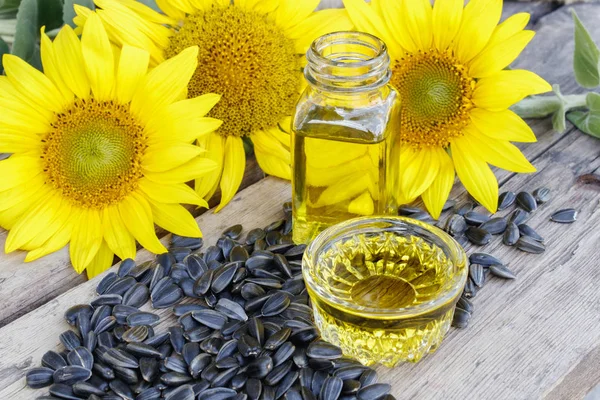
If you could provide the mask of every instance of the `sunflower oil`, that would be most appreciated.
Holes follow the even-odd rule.
[[[360,127],[338,127],[326,124],[327,116],[312,116],[312,123],[304,126],[302,130],[292,130],[293,196],[293,240],[297,243],[307,243],[324,229],[339,222],[360,216],[378,215],[397,212],[391,195],[394,191],[392,163],[390,162],[394,149],[393,142],[395,134],[391,123],[385,132],[374,133]]]
[[[315,257],[313,266],[309,268],[312,279],[320,289],[321,293],[317,294],[314,286],[307,285],[314,309],[316,323],[324,339],[340,346],[346,356],[355,358],[367,365],[379,363],[392,367],[401,361],[418,362],[427,352],[433,352],[441,342],[451,323],[458,295],[431,308],[432,302],[450,292],[461,274],[465,275],[465,265],[454,265],[442,249],[418,236],[400,236],[393,232],[386,232],[379,235],[368,233],[358,233],[347,239],[335,240]]]
[[[391,165],[400,158],[394,153],[398,148],[396,142],[399,131],[399,101],[396,91],[388,84],[391,74],[389,67],[389,57],[384,43],[370,35],[358,32],[336,32],[317,39],[307,54],[308,63],[304,71],[309,84],[297,104],[292,126],[293,204],[293,240],[297,243],[308,243],[325,228],[353,217],[396,212],[393,195],[398,179],[394,175],[398,168]]]

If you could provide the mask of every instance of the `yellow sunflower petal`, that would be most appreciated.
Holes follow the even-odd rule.
[[[150,54],[147,51],[126,45],[124,45],[121,52],[116,81],[116,95],[119,102],[125,104],[130,102],[136,89],[146,75],[149,63]]]
[[[23,185],[18,185],[5,191],[0,192],[0,211],[6,210],[20,203],[25,202],[32,204],[37,199],[45,196],[50,191],[49,187],[45,183],[45,175],[40,174]]]
[[[173,169],[163,172],[148,172],[144,175],[149,179],[157,183],[166,184],[173,184],[187,182],[214,171],[217,169],[217,164],[213,161],[207,158],[202,158],[198,157],[186,163]]]
[[[139,182],[139,188],[153,201],[163,203],[176,203],[193,204],[202,207],[208,208],[208,203],[191,188],[185,184],[172,184],[168,185],[155,183],[147,179],[141,179]]]
[[[408,28],[403,22],[403,18],[400,18],[403,12],[403,7],[409,4],[403,4],[404,0],[384,0],[375,2],[371,1],[371,7],[387,25],[389,31],[393,36],[384,41],[388,47],[390,55],[393,59],[398,60],[404,55],[404,49],[410,52],[415,52],[419,50],[415,42],[409,33]]]
[[[466,128],[464,140],[470,142],[473,151],[490,164],[503,169],[514,172],[525,173],[535,172],[536,168],[530,163],[517,147],[507,141],[494,139],[488,137],[472,126]]]
[[[530,95],[543,93],[551,91],[551,86],[544,80],[533,72],[525,70],[502,70],[488,77],[480,79],[476,84],[472,100],[477,107],[484,108],[493,111],[500,111],[506,109],[526,97]]]
[[[74,224],[70,244],[70,253],[71,261],[76,272],[81,273],[91,262],[97,253],[102,243],[103,234],[102,233],[102,226],[99,211],[92,209],[82,209],[80,216],[80,220]]]
[[[202,148],[189,144],[182,144],[177,142],[167,146],[155,146],[148,148],[142,159],[142,166],[146,171],[157,172],[163,172],[177,167],[195,158],[203,152]]]
[[[5,244],[5,252],[9,253],[23,247],[26,243],[39,234],[45,229],[49,228],[54,220],[61,206],[61,198],[57,196],[49,196],[45,199],[38,198],[34,206],[28,210],[24,214],[16,223],[8,233]]]
[[[291,179],[291,169],[289,151],[287,151],[288,155],[286,158],[281,158],[275,155],[256,141],[257,135],[253,135],[254,148],[257,161],[262,170],[267,174],[289,180]]]
[[[437,49],[441,51],[445,51],[457,34],[461,24],[464,2],[464,0],[439,0],[434,3],[432,15],[432,21],[434,42]]]
[[[81,44],[77,36],[73,30],[69,25],[65,25],[59,32],[53,44],[56,56],[58,68],[64,81],[67,86],[77,97],[85,99],[89,97],[90,91],[90,83],[86,73]]]
[[[479,108],[474,108],[469,112],[471,120],[479,131],[492,138],[508,141],[519,142],[536,142],[537,140],[534,133],[527,123],[511,110],[505,110],[494,112]]]
[[[493,46],[488,46],[472,60],[469,69],[469,75],[476,78],[482,78],[488,76],[505,68],[513,62],[533,38],[536,33],[532,31],[521,31],[510,38]]]
[[[72,213],[72,207],[70,202],[66,201],[56,201],[51,207],[56,207],[53,211],[54,216],[53,217],[46,226],[35,235],[32,235],[31,239],[20,248],[26,250],[33,250],[42,246],[63,226],[65,222],[69,220]],[[26,219],[26,216],[22,217]],[[38,222],[36,218],[36,223]]]
[[[25,184],[37,176],[42,173],[43,168],[39,157],[27,156],[26,155],[20,156],[14,155],[6,159],[0,161],[0,171],[2,171],[2,179],[0,179],[0,192],[6,190],[10,189],[18,185]]]
[[[400,167],[401,171],[400,180],[401,191],[409,198],[415,198],[422,194],[432,183],[438,174],[440,166],[440,158],[444,156],[440,154],[444,149],[433,148],[433,149],[426,148],[419,150],[408,149],[408,151],[415,153],[415,157],[410,157],[410,161],[405,161],[402,153],[400,157]]]
[[[195,180],[195,189],[199,196],[205,199],[209,199],[215,192],[218,187],[222,172],[224,161],[224,156],[225,138],[217,133],[212,133],[199,140],[199,145],[207,151],[206,156],[216,163],[216,169],[200,178]]]
[[[419,49],[429,50],[431,47],[433,39],[432,16],[432,7],[429,0],[403,0],[402,4],[403,13],[400,14],[403,18],[404,23],[411,37]]]
[[[224,151],[224,162],[223,171],[220,184],[221,192],[221,201],[215,212],[219,211],[232,200],[242,181],[244,173],[246,160],[243,142],[241,138],[234,136],[230,136],[226,139]]]
[[[150,120],[154,113],[177,100],[183,99],[187,92],[187,85],[197,65],[198,49],[197,45],[186,49],[177,55],[160,64],[150,72],[133,96],[130,109],[144,120]]]
[[[321,0],[305,0],[301,1],[293,0],[282,0],[279,5],[274,14],[277,25],[285,29],[293,26],[299,23],[308,17],[319,4]]]
[[[278,6],[281,0],[235,0],[235,5],[239,6],[246,9],[262,14],[266,14],[274,11]]]
[[[497,26],[494,31],[487,45],[488,47],[492,47],[508,39],[524,29],[529,22],[530,18],[530,14],[526,13],[518,13],[509,17],[504,21]]]
[[[298,53],[304,54],[315,39],[327,33],[337,31],[346,31],[351,30],[353,26],[346,10],[342,9],[325,9],[314,13],[310,16],[298,24],[286,30],[287,36],[295,40],[295,48]]]
[[[185,18],[185,11],[178,7],[180,5],[178,1],[168,0],[156,0],[156,3],[159,9],[161,10],[170,17],[177,20],[181,20]]]
[[[457,174],[460,180],[469,193],[481,204],[492,213],[495,213],[497,209],[498,193],[498,185],[496,177],[486,162],[475,154],[469,142],[464,140],[465,136],[454,140],[451,144],[452,157]]]
[[[28,252],[25,258],[24,262],[30,262],[61,249],[66,246],[71,239],[73,223],[77,221],[80,213],[80,211],[72,208],[70,218],[64,222],[60,229],[49,238],[42,246]]]
[[[50,39],[45,32],[45,27],[42,27],[40,34],[40,54],[44,73],[54,84],[63,96],[65,105],[73,102],[73,92],[68,87],[64,81],[59,67],[57,61],[54,47]]]
[[[114,258],[114,253],[110,249],[107,244],[103,241],[95,257],[86,268],[86,273],[89,280],[95,277],[108,269],[112,266]]]
[[[395,43],[394,35],[388,28],[386,23],[381,16],[376,13],[364,0],[342,0],[350,18],[357,30],[373,34],[387,43]],[[392,0],[390,6],[396,5],[398,8],[400,3],[396,0]],[[395,14],[394,19],[399,14]]]
[[[168,112],[177,118],[186,118],[191,116],[198,117],[205,117],[219,101],[222,96],[218,94],[209,93],[207,94],[201,95],[191,99],[187,99],[175,102],[167,107]]]
[[[152,210],[154,220],[157,225],[172,233],[186,237],[202,237],[202,234],[196,221],[189,211],[179,204],[167,204],[150,201],[150,205]]]
[[[123,5],[129,8],[139,15],[145,20],[163,25],[174,25],[178,22],[176,20],[158,12],[142,3],[136,0],[119,0]]]
[[[252,140],[255,145],[263,155],[271,155],[279,158],[285,160],[290,160],[290,153],[289,148],[287,148],[270,132],[274,131],[278,131],[278,128],[275,128],[271,130],[261,131],[256,131],[252,136]]]
[[[104,234],[104,240],[112,252],[122,259],[130,258],[134,258],[136,253],[136,246],[135,239],[129,231],[121,218],[118,206],[112,205],[104,208],[102,214],[102,223]]]
[[[18,57],[10,54],[3,55],[3,64],[6,75],[16,90],[22,94],[24,100],[50,111],[60,112],[65,105],[66,101],[52,81],[45,75]]]
[[[438,175],[433,182],[421,196],[426,207],[434,219],[439,219],[443,207],[451,191],[455,178],[454,166],[451,159],[445,151],[441,150],[440,153],[440,167]]]
[[[461,26],[456,38],[456,55],[461,62],[466,63],[479,53],[487,44],[494,30],[500,19],[502,10],[502,0],[471,0],[464,9]]]
[[[19,153],[33,151],[39,151],[42,144],[39,136],[26,134],[26,132],[22,133],[14,131],[0,131],[0,153]]]
[[[93,13],[89,17],[83,29],[81,41],[82,52],[87,73],[90,83],[92,91],[96,100],[105,101],[110,99],[114,87],[115,75],[114,71],[115,65],[114,56],[108,36],[102,23],[97,14]]]
[[[157,254],[165,253],[167,250],[158,239],[155,233],[151,208],[147,201],[141,196],[135,193],[133,193],[120,202],[118,206],[120,215],[122,220],[129,231],[142,246],[151,252]]]

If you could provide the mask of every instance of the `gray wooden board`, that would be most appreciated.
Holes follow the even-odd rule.
[[[497,174],[503,187],[511,190],[530,189],[543,185],[553,188],[554,199],[538,211],[530,223],[548,239],[548,251],[542,256],[528,255],[498,244],[499,238],[484,249],[504,259],[520,275],[516,282],[490,281],[474,301],[476,308],[471,325],[465,330],[452,330],[438,352],[425,358],[421,363],[404,365],[391,370],[380,369],[382,380],[393,383],[393,392],[400,398],[551,398],[570,399],[583,398],[600,380],[598,369],[600,361],[600,297],[598,290],[600,283],[599,261],[596,254],[600,236],[596,228],[600,222],[600,191],[596,185],[576,180],[583,174],[600,173],[599,142],[574,130],[562,136],[551,132],[548,121],[539,121],[532,124],[541,141],[524,148],[540,172],[532,175]],[[38,365],[42,354],[49,349],[58,348],[58,335],[69,327],[62,319],[63,311],[73,304],[90,301],[96,281],[83,283],[0,329],[0,399],[30,399],[40,394],[24,388],[23,376],[27,368]],[[561,9],[540,19],[536,27],[538,35],[515,66],[534,70],[551,82],[559,82],[567,94],[577,89],[571,75],[572,27],[567,9]],[[248,228],[264,225],[280,215],[279,205],[290,198],[289,185],[277,179],[268,178],[241,192],[230,206],[218,214],[207,213],[197,218],[209,243],[214,240],[226,226],[240,221]],[[550,211],[567,206],[581,209],[579,221],[569,227],[548,222]],[[574,6],[595,37],[600,40],[600,26],[594,23],[600,16],[600,7],[589,5]],[[38,297],[37,289],[27,292],[27,284],[19,288],[32,298]],[[451,196],[464,199],[464,192],[457,186]],[[149,255],[141,251],[138,260],[148,259]],[[1,286],[11,282],[11,277],[7,275]]]

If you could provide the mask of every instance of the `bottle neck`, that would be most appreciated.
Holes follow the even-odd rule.
[[[305,77],[310,85],[318,90],[342,94],[355,94],[376,91],[388,83],[391,77],[390,61],[385,44],[379,39],[369,34],[360,32],[335,32],[323,36],[314,41],[307,53],[307,65],[304,70]]]

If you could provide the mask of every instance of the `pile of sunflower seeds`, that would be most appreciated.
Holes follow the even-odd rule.
[[[502,235],[502,243],[507,246],[513,246],[522,251],[535,254],[541,254],[546,250],[545,239],[531,227],[526,222],[539,206],[549,201],[551,197],[549,188],[541,187],[531,193],[524,191],[517,193],[509,191],[501,193],[498,200],[498,211],[507,210],[512,207],[517,206],[511,213],[503,217],[487,215],[474,210],[479,205],[473,198],[459,205],[454,200],[450,200],[443,206],[443,211],[452,211],[445,222],[436,224],[456,239],[462,246],[466,246],[470,243],[481,247],[490,243],[494,235]],[[516,279],[516,274],[509,269],[501,260],[489,254],[483,253],[472,253],[469,258],[469,276],[463,292],[456,306],[453,322],[453,326],[460,328],[466,328],[474,309],[471,300],[483,286],[489,274],[502,279]],[[430,223],[436,223],[426,211],[416,207],[400,207],[399,214]],[[566,224],[575,222],[577,217],[577,211],[571,208],[556,211],[550,216],[551,221]]]
[[[203,250],[203,240],[174,236],[168,253],[157,256],[156,260],[136,265],[132,259],[124,260],[116,273],[108,273],[97,286],[98,297],[89,304],[76,305],[65,312],[65,319],[74,329],[60,334],[63,352],[48,351],[42,358],[42,366],[28,371],[25,382],[32,388],[49,387],[49,394],[37,399],[140,400],[164,399],[173,400],[336,400],[393,400],[389,384],[377,383],[378,377],[374,370],[342,355],[340,348],[320,339],[312,317],[312,312],[301,272],[301,259],[306,246],[291,243],[291,205],[284,204],[285,217],[261,229],[252,229],[242,241],[242,225],[227,228],[216,244]],[[172,308],[178,323],[159,332],[160,315],[140,309],[150,300],[154,309]]]

